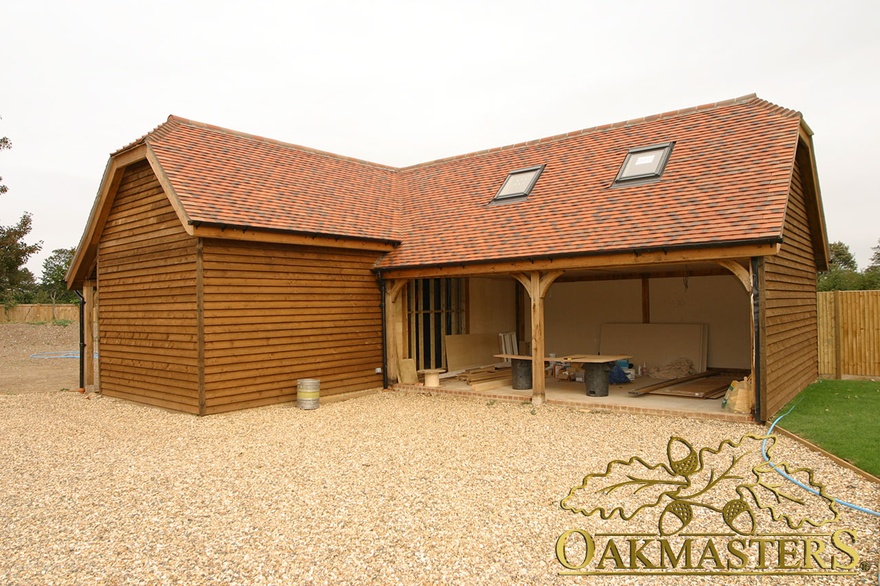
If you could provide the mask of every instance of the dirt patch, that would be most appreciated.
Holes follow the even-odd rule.
[[[8,394],[34,393],[79,388],[79,329],[78,324],[63,326],[40,324],[15,324],[0,324],[0,362],[3,366],[0,370],[0,393]]]

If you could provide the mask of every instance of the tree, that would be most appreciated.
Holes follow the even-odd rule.
[[[0,137],[0,151],[12,148],[12,144],[8,137]],[[8,191],[7,187],[0,182],[0,196]],[[2,181],[2,176],[0,176],[0,181]]]
[[[858,271],[857,261],[847,245],[838,241],[829,244],[830,255],[829,264],[829,270],[842,269],[853,271]]]
[[[847,245],[838,241],[829,244],[829,271],[818,274],[817,285],[818,291],[849,290],[860,290],[862,278],[858,271],[857,261]]]
[[[20,303],[26,303],[32,301],[35,291],[36,284],[33,274],[24,266],[32,255],[38,252],[42,246],[42,241],[32,245],[26,244],[23,239],[31,230],[31,216],[26,212],[15,226],[0,226],[0,303],[7,307]],[[12,145],[11,141],[6,137],[0,137],[0,151],[10,149]],[[9,189],[4,185],[0,184],[0,195],[6,193]]]
[[[29,301],[34,292],[35,281],[32,273],[24,266],[33,254],[39,252],[42,246],[42,242],[29,245],[24,242],[24,238],[30,233],[32,220],[29,213],[25,213],[16,225],[8,226],[0,226],[0,299],[5,307]]]
[[[76,248],[54,249],[51,254],[43,263],[43,270],[37,300],[41,302],[48,302],[54,305],[58,303],[74,303],[79,300],[74,292],[67,289],[65,276],[75,254]]]
[[[818,274],[817,283],[818,291],[849,290],[873,290],[880,289],[880,240],[877,247],[873,247],[874,253],[871,266],[862,272],[858,271],[857,263],[848,246],[841,242],[834,242],[829,244],[830,257],[829,262],[829,271]]]
[[[880,239],[878,239],[878,245],[873,247],[872,246],[873,254],[871,258],[870,264],[867,270],[870,271],[880,271]]]

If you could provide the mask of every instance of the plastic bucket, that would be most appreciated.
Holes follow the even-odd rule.
[[[317,379],[298,379],[297,384],[297,407],[308,410],[317,409],[319,405],[320,387],[320,381]]]

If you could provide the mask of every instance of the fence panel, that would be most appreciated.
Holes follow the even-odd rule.
[[[818,300],[819,371],[823,377],[840,378],[847,376],[865,377],[880,376],[880,290],[872,291],[847,291],[819,292]]]
[[[2,316],[2,323],[33,323],[50,322],[54,320],[66,320],[78,322],[79,318],[79,305],[73,304],[60,304],[54,306],[54,319],[53,316],[53,306],[49,304],[21,304],[11,308],[4,309]]]

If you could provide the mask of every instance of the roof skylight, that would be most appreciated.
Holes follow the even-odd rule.
[[[630,149],[616,178],[615,183],[627,182],[627,181],[659,178],[663,172],[673,147],[674,143],[667,143]]]
[[[544,169],[544,165],[540,165],[510,172],[500,189],[494,198],[496,200],[508,199],[528,196]]]

